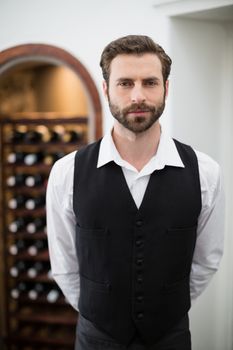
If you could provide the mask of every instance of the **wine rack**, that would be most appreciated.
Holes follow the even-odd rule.
[[[47,179],[52,166],[56,160],[76,149],[88,142],[88,118],[49,118],[45,119],[43,114],[43,118],[20,118],[12,116],[5,117],[0,120],[1,142],[1,234],[4,258],[5,322],[5,337],[6,349],[13,350],[32,350],[37,349],[48,350],[55,349],[66,350],[74,348],[75,330],[77,319],[77,312],[69,306],[60,290],[51,277],[46,231],[45,198]]]

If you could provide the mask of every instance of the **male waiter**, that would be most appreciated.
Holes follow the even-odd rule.
[[[223,250],[223,197],[219,165],[208,156],[169,137],[161,127],[159,119],[163,112],[168,91],[168,79],[172,60],[160,46],[147,36],[131,35],[112,41],[103,51],[100,63],[104,77],[103,90],[114,118],[113,128],[100,140],[66,156],[55,163],[50,175],[47,193],[47,219],[49,247],[53,276],[72,306],[79,311],[76,346],[78,350],[148,349],[155,350],[191,350],[191,342],[188,317],[191,302],[201,294],[219,265]]]

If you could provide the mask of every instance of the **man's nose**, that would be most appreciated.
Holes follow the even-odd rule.
[[[138,103],[145,102],[146,98],[142,88],[141,86],[134,86],[134,87],[131,92],[131,102],[134,103]]]

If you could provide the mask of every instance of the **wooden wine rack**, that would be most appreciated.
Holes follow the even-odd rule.
[[[29,277],[24,271],[16,277],[12,277],[9,272],[10,268],[19,260],[32,263],[36,261],[49,262],[49,255],[47,249],[40,252],[35,256],[30,256],[25,250],[16,255],[11,255],[8,247],[18,240],[48,240],[45,231],[39,231],[31,235],[24,230],[15,233],[9,232],[9,223],[17,217],[25,217],[29,215],[35,218],[45,215],[45,207],[30,210],[23,208],[9,209],[8,204],[9,198],[19,195],[45,195],[46,189],[46,184],[33,187],[21,186],[11,187],[7,186],[7,178],[11,175],[22,174],[42,174],[47,178],[52,166],[39,162],[30,166],[21,163],[15,164],[7,164],[7,157],[10,152],[23,152],[27,153],[40,152],[62,152],[66,154],[81,147],[88,142],[88,117],[66,118],[42,118],[20,118],[11,116],[0,119],[1,156],[1,243],[4,260],[3,272],[4,277],[2,283],[4,284],[3,295],[4,317],[5,321],[4,334],[4,349],[11,350],[32,350],[36,349],[47,350],[55,349],[66,350],[74,348],[75,330],[78,314],[66,301],[61,292],[55,303],[49,303],[44,295],[40,296],[35,300],[31,300],[25,295],[20,296],[16,299],[12,298],[10,292],[19,282],[30,283],[42,283],[53,287],[56,283],[44,272],[33,278]],[[20,126],[25,126],[28,130],[32,130],[39,125],[43,125],[51,129],[58,125],[63,125],[65,129],[83,129],[82,138],[78,141],[68,143],[59,141],[53,142],[37,142],[33,143],[17,142],[9,142],[8,134]]]

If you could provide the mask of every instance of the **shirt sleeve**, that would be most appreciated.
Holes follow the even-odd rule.
[[[48,245],[51,265],[52,275],[54,279],[62,291],[68,302],[78,311],[78,302],[80,290],[79,268],[75,245],[75,216],[73,210],[73,186],[74,158],[75,152],[72,152],[55,163],[50,173],[48,181],[46,196],[47,233],[48,237]]]
[[[224,194],[220,169],[219,165],[208,156],[196,151],[198,159],[201,187],[202,205],[202,209],[198,219],[197,238],[191,270],[190,281],[190,290],[192,303],[204,290],[214,274],[218,269],[223,254],[224,242],[224,218],[225,208]]]

